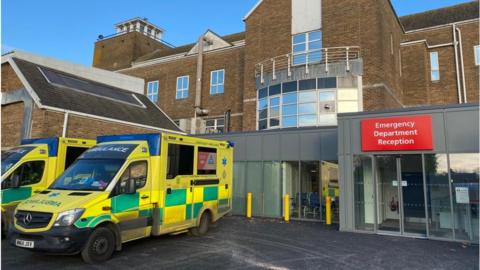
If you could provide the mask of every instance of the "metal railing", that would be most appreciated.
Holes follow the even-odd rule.
[[[350,71],[350,61],[360,58],[360,47],[356,46],[349,46],[345,47],[338,47],[322,48],[322,49],[305,53],[290,53],[267,59],[255,65],[255,77],[260,77],[261,83],[263,83],[265,74],[271,74],[273,80],[275,80],[277,71],[283,70],[287,70],[288,77],[290,77],[292,73],[292,68],[297,67],[305,67],[305,72],[309,74],[309,66],[316,64],[326,64],[325,68],[328,73],[328,64],[331,63],[345,62],[347,71]]]

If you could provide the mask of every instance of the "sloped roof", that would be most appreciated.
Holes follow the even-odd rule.
[[[158,49],[152,52],[140,57],[135,60],[135,62],[141,62],[158,58],[174,55],[183,53],[187,53],[196,45],[196,41],[195,43],[192,43],[173,48],[165,49]],[[245,32],[238,32],[240,33],[228,34],[230,35],[221,36],[221,38],[227,42],[231,43],[245,39]]]
[[[12,60],[33,91],[41,106],[51,107],[64,110],[97,116],[104,118],[121,121],[127,124],[137,124],[142,126],[168,130],[174,132],[183,132],[175,125],[171,119],[144,95],[84,78],[75,74],[69,73],[22,59],[13,57]]]
[[[473,1],[471,2],[465,3],[447,7],[409,15],[400,17],[399,19],[405,30],[406,31],[430,27],[462,21],[479,18],[479,1]]]

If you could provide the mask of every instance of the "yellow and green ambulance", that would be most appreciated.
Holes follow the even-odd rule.
[[[83,153],[48,189],[21,203],[15,211],[14,225],[9,234],[9,240],[12,245],[30,250],[64,254],[81,254],[85,262],[92,263],[101,262],[110,258],[114,250],[120,250],[123,243],[152,235],[175,234],[189,231],[194,235],[202,235],[206,233],[210,224],[229,212],[232,206],[233,143],[225,141],[218,141],[166,133],[108,136],[97,137],[97,145]]]
[[[21,145],[5,151],[1,155],[1,203],[2,225],[2,235],[6,232],[11,221],[14,209],[20,202],[47,188],[54,180],[86,150],[96,144],[95,140],[91,140],[57,137],[50,138],[26,139],[21,141]]]

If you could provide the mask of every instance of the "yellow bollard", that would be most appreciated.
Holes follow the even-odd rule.
[[[289,205],[290,207],[289,198],[289,194],[285,194],[284,199],[284,218],[285,222],[289,222]]]
[[[326,223],[327,225],[331,225],[331,200],[330,196],[327,196],[326,199],[326,204],[325,202],[326,210]]]
[[[246,215],[248,219],[250,219],[252,214],[252,194],[253,193],[249,192],[247,194],[247,200],[246,213],[247,211]]]

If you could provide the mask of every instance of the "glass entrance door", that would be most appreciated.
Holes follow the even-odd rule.
[[[394,156],[376,156],[376,163],[377,191],[377,227],[378,231],[382,231],[400,233],[401,230],[400,223],[399,194],[398,183],[397,158]]]
[[[394,156],[390,155],[388,156],[376,156],[375,161],[376,166],[377,200],[377,230],[380,232],[386,232],[400,234],[409,234],[426,235],[426,215],[422,155],[404,155]]]
[[[399,185],[403,207],[403,214],[402,218],[403,222],[403,234],[415,234],[426,235],[426,213],[423,175],[422,156],[420,155],[403,155],[399,157],[401,186]]]

